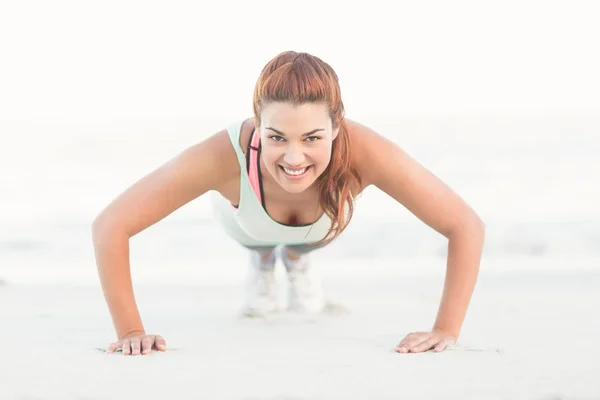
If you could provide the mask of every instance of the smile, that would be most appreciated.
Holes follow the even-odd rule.
[[[310,166],[305,167],[301,169],[290,169],[283,167],[279,165],[280,168],[284,173],[286,175],[289,177],[296,178],[303,177],[307,172],[310,168]]]

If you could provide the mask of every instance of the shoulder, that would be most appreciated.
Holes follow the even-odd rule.
[[[206,185],[205,189],[214,190],[219,190],[231,180],[239,177],[240,170],[236,152],[232,144],[227,129],[223,128],[207,137],[203,140],[188,147],[176,156],[171,162],[174,169],[183,174],[189,174],[195,182]]]
[[[240,129],[239,142],[240,147],[243,153],[245,154],[247,146],[249,142],[251,133],[255,128],[255,123],[254,118],[247,118],[242,124]]]
[[[417,217],[428,225],[447,237],[456,229],[461,229],[465,226],[482,228],[483,224],[473,209],[456,193],[444,182],[432,172],[403,150],[400,146],[371,129],[357,122],[349,121],[347,125],[352,144],[353,161],[360,174],[365,186],[373,185],[389,195],[396,200]]]
[[[345,118],[346,127],[351,141],[351,149],[353,166],[358,172],[365,187],[375,183],[381,170],[390,163],[391,159],[404,154],[402,150],[393,142],[380,133],[360,122]]]
[[[104,232],[106,227],[119,226],[132,236],[164,218],[185,204],[211,190],[221,191],[231,185],[238,178],[240,169],[236,154],[229,138],[227,130],[223,129],[212,134],[200,142],[186,147],[173,157],[135,182],[109,204],[95,219],[94,228],[96,232]]]

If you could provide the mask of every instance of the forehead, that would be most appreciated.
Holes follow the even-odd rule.
[[[327,129],[331,127],[331,122],[328,110],[326,105],[319,103],[308,103],[297,106],[287,103],[276,102],[267,104],[263,109],[261,117],[264,126],[270,126],[285,132],[290,131],[290,133],[299,132],[303,132],[318,128],[322,128]]]

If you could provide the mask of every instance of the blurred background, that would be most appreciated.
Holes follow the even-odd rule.
[[[327,61],[339,75],[347,116],[371,127],[398,144],[448,184],[475,209],[488,226],[482,266],[486,272],[528,267],[543,272],[553,270],[600,269],[600,72],[598,15],[592,1],[546,2],[537,1],[371,2],[311,1],[292,3],[277,1],[163,2],[119,1],[85,2],[53,1],[0,2],[0,278],[7,282],[96,281],[90,223],[103,207],[131,184],[185,149],[230,124],[251,116],[253,86],[264,64],[285,50],[306,51]],[[226,278],[245,272],[246,251],[228,238],[212,218],[208,196],[202,196],[131,240],[132,265],[139,279],[184,282],[219,276]],[[392,266],[407,273],[444,272],[446,240],[376,188],[368,190],[359,198],[354,221],[340,239],[316,255],[324,262]]]

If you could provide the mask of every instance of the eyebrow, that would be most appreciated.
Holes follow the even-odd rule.
[[[323,131],[326,130],[322,128],[318,128],[306,133],[305,133],[301,136],[308,136],[313,134],[319,131]],[[270,127],[266,127],[265,129],[269,129],[273,131],[282,136],[286,136],[285,133],[282,132],[274,128]]]

